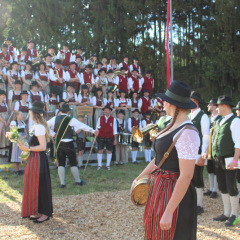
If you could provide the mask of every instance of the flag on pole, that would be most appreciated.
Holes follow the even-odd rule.
[[[170,0],[168,0],[167,9],[167,21],[166,36],[166,67],[167,83],[167,88],[169,87],[171,82],[170,69],[170,64],[169,49],[169,4]]]

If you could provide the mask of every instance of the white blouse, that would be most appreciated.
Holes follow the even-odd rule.
[[[35,132],[35,136],[41,136],[46,134],[46,130],[44,126],[40,124],[34,124],[32,127],[33,130],[34,128]]]

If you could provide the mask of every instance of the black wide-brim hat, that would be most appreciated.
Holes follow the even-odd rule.
[[[73,61],[69,63],[69,66],[73,64],[75,64],[77,67],[77,63]]]
[[[60,64],[61,66],[62,62],[60,59],[57,59],[53,62],[56,64]]]
[[[112,111],[112,108],[108,105],[106,105],[103,109],[103,110],[108,109],[111,111]]]
[[[191,93],[191,89],[189,85],[184,82],[176,80],[174,80],[171,84],[168,89],[165,93],[159,93],[158,96],[163,100],[177,107],[185,109],[194,109],[198,106],[190,99]]]
[[[125,115],[125,111],[121,109],[118,113],[118,114],[122,114]]]
[[[38,83],[35,81],[34,80],[30,86],[32,88],[34,86],[35,86],[39,87]]]
[[[217,105],[218,98],[217,100],[217,98],[213,98],[206,104],[210,104]]]
[[[239,101],[236,106],[237,107],[232,108],[235,110],[240,110],[240,101]]]
[[[32,105],[32,107],[28,109],[30,110],[37,113],[45,113],[44,109],[43,111],[44,107],[44,103],[43,103],[40,101],[35,101]]]
[[[93,68],[92,64],[88,64],[85,68],[93,69]]]
[[[202,103],[202,101],[200,93],[196,92],[197,91],[192,91],[191,94],[190,98],[194,99],[200,103]]]
[[[147,111],[146,111],[145,115],[151,115],[151,111],[149,110]]]
[[[224,96],[219,96],[217,103],[218,104],[224,104],[228,105],[232,107],[234,107],[233,103],[232,102],[232,98],[227,96],[222,95]]]
[[[83,89],[89,89],[89,88],[86,84],[82,85],[81,89],[82,88]]]
[[[141,112],[140,113],[139,109],[135,108],[137,109],[133,109],[132,112],[132,113],[137,112],[140,114]]]
[[[2,46],[0,47],[5,48],[3,47],[8,48],[8,45],[6,44],[2,44]]]
[[[24,90],[19,94],[22,95],[24,94],[29,95],[28,91]]]
[[[23,51],[27,52],[27,50],[28,52],[27,47],[23,46],[21,51]]]
[[[71,110],[68,104],[64,103],[63,105],[62,103],[62,107],[58,110],[66,112]]]
[[[0,95],[6,95],[6,92],[5,91],[0,89]]]

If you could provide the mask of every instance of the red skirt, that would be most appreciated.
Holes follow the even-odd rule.
[[[31,152],[26,164],[24,173],[23,190],[23,194],[22,207],[21,216],[24,217],[28,217],[32,215],[37,215],[38,213],[39,190],[39,186],[40,166],[40,153],[38,152]]]
[[[143,220],[145,231],[145,240],[172,240],[174,236],[178,214],[178,209],[176,209],[173,215],[173,219],[172,226],[169,230],[161,230],[160,221],[170,199],[179,175],[179,173],[172,172],[158,169],[153,171],[151,175],[151,181],[148,199],[145,207],[144,220]]]

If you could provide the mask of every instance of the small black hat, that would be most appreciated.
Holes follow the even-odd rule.
[[[144,89],[143,93],[147,92],[149,93],[151,92],[147,89]]]
[[[111,60],[115,60],[116,58],[117,57],[113,56],[112,55]]]
[[[137,57],[136,56],[133,60],[139,61],[139,58]]]
[[[133,93],[135,93],[139,94],[137,90],[134,90]]]
[[[102,71],[106,72],[104,68],[101,68],[98,72],[98,74],[102,72]]]
[[[89,88],[86,84],[82,85],[81,89],[82,88],[83,89],[89,89]]]
[[[108,109],[112,111],[112,109],[109,105],[105,105],[105,108],[104,106],[103,110]]]
[[[121,67],[120,70],[121,72],[122,70],[126,71],[126,68],[125,67]]]
[[[217,104],[222,104],[231,105],[229,106],[234,107],[234,106],[232,102],[232,98],[227,96],[223,96],[225,95],[221,96],[218,98]]]
[[[28,50],[26,46],[23,46],[21,51],[23,51],[27,52]]]
[[[126,58],[128,58],[128,55],[124,55],[123,59]]]
[[[63,45],[64,46],[69,47],[69,45],[66,41]]]
[[[44,107],[44,103],[40,101],[35,101],[32,105],[32,107],[28,109],[30,110],[37,113],[44,113],[44,109],[43,111]]]
[[[18,62],[14,61],[10,64],[10,68],[11,70],[13,65],[18,65]]]
[[[83,59],[84,58],[80,55],[76,55],[76,59],[79,58]]]
[[[27,42],[29,43],[34,43],[35,44],[34,40],[30,40],[30,41]]]
[[[91,68],[93,68],[92,64],[88,64],[85,68],[93,69]]]
[[[128,93],[123,89],[122,88],[119,92],[119,93],[123,93],[122,92],[126,94]]]
[[[240,102],[238,102],[236,106],[237,107],[232,108],[235,110],[240,110]]]
[[[67,112],[71,110],[68,104],[67,103],[63,103],[61,109],[60,107],[60,111]]]
[[[24,90],[19,94],[22,95],[24,94],[29,95],[28,91]]]
[[[113,73],[113,70],[111,69],[109,69],[107,73],[107,74],[112,73]]]
[[[82,50],[84,49],[80,46],[79,46],[76,48]]]
[[[75,87],[75,86],[73,82],[69,82],[68,87],[76,88]]]
[[[57,64],[62,64],[62,61],[60,59],[56,59],[54,63]]]
[[[174,105],[181,108],[188,109],[194,109],[197,107],[195,103],[190,99],[191,94],[191,90],[190,86],[185,83],[181,81],[174,80],[171,84],[168,89],[165,93],[159,93],[158,95],[161,99]]]
[[[139,72],[137,68],[135,68],[130,72],[135,72],[133,71]]]
[[[26,65],[28,65],[32,66],[32,61],[28,61],[27,60]]]
[[[37,82],[35,81],[33,81],[30,87],[31,88],[34,86],[39,86]]]
[[[0,95],[6,95],[6,92],[5,91],[0,89]]]
[[[47,48],[50,49],[54,49],[55,51],[55,46],[53,45],[51,45]]]
[[[17,85],[15,84],[20,84],[21,86],[21,81],[19,80],[15,80],[14,84]]]
[[[52,56],[52,55],[48,53],[44,56],[45,58],[50,56],[51,58]]]
[[[102,62],[97,62],[97,65],[101,64],[102,65],[103,65]]]
[[[200,103],[202,102],[201,96],[200,93],[196,92],[197,91],[192,91],[191,94],[190,98],[194,99]]]
[[[107,95],[109,93],[113,93],[113,91],[109,89],[107,92]]]
[[[101,87],[97,88],[96,87],[96,92],[99,91],[103,92],[101,91],[103,91]]]
[[[75,64],[77,67],[77,63],[73,61],[69,63],[69,66],[73,64]]]
[[[147,70],[146,73],[147,74],[152,74],[152,71],[151,70]]]
[[[118,113],[118,114],[122,114],[125,115],[125,111],[121,109]]]
[[[147,111],[146,111],[145,115],[151,115],[151,111],[149,110]]]
[[[217,98],[213,98],[209,101],[208,105],[209,104],[217,105],[217,101],[218,99]]]
[[[108,57],[106,55],[101,58],[103,59],[104,58],[108,59]]]
[[[8,48],[8,45],[6,44],[2,44],[2,49],[3,47]]]
[[[136,112],[141,113],[138,108],[136,108],[132,110],[132,113]]]

